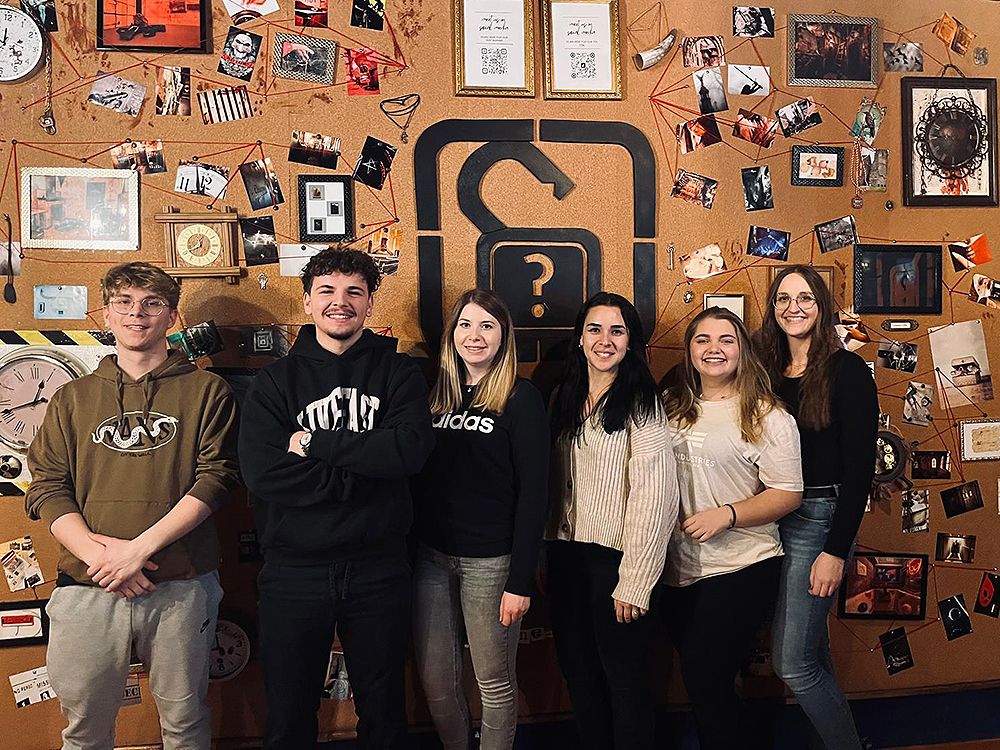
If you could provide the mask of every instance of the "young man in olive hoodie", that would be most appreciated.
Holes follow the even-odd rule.
[[[363,330],[381,277],[372,259],[361,251],[330,248],[315,255],[303,270],[304,309],[315,324],[303,326],[288,356],[263,369],[248,392],[242,415],[239,452],[244,478],[253,498],[265,563],[259,577],[259,620],[268,709],[265,750],[306,750],[315,746],[320,696],[335,629],[343,645],[358,716],[358,744],[366,750],[402,748],[405,741],[404,660],[410,620],[410,576],[405,539],[413,517],[407,477],[418,472],[431,450],[433,439],[426,384],[413,360],[396,352],[396,340]]]
[[[62,547],[57,584],[46,609],[51,622],[47,661],[50,678],[68,724],[63,733],[63,750],[105,750],[113,746],[115,725],[133,648],[150,671],[150,688],[159,712],[164,750],[209,750],[211,735],[207,704],[208,664],[222,592],[216,571],[220,551],[211,517],[238,479],[235,402],[229,387],[218,376],[200,370],[166,345],[165,333],[176,321],[180,286],[162,270],[146,263],[129,263],[110,269],[103,282],[105,324],[115,334],[117,354],[103,358],[95,372],[63,386],[52,396],[44,422],[27,453],[32,480],[25,500],[29,518],[44,520]]]

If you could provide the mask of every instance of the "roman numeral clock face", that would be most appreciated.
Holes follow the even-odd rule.
[[[980,141],[980,132],[975,123],[969,115],[961,111],[945,110],[932,119],[927,130],[927,145],[931,155],[945,168],[955,168],[964,165],[978,152]]]
[[[29,15],[18,9],[6,6],[0,6],[0,82],[15,82],[27,77],[38,68],[43,56],[43,39],[41,30]]]
[[[49,402],[57,389],[79,376],[70,365],[45,354],[25,353],[8,358],[0,367],[0,442],[19,452],[25,452],[40,428]]]

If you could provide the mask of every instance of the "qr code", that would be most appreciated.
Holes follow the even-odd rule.
[[[508,73],[508,65],[507,48],[502,47],[500,48],[481,48],[482,64],[482,73],[485,75],[504,75]]]
[[[571,72],[571,79],[591,79],[596,78],[596,52],[570,52]]]

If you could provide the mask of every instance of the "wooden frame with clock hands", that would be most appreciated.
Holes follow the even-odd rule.
[[[167,206],[162,213],[155,214],[155,220],[164,225],[166,261],[165,272],[176,278],[225,278],[228,283],[237,285],[241,271],[238,258],[239,218],[235,209],[227,207],[223,212],[182,213],[176,208]]]

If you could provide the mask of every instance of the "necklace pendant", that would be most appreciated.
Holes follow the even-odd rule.
[[[38,121],[41,128],[49,135],[55,135],[57,130],[54,116],[51,110],[48,110],[40,116]]]
[[[851,201],[851,206],[856,209],[859,209],[863,207],[864,201],[860,194],[856,194]]]
[[[400,139],[403,144],[407,144],[409,139],[408,140],[408,135],[405,129],[403,129],[401,133]]]

